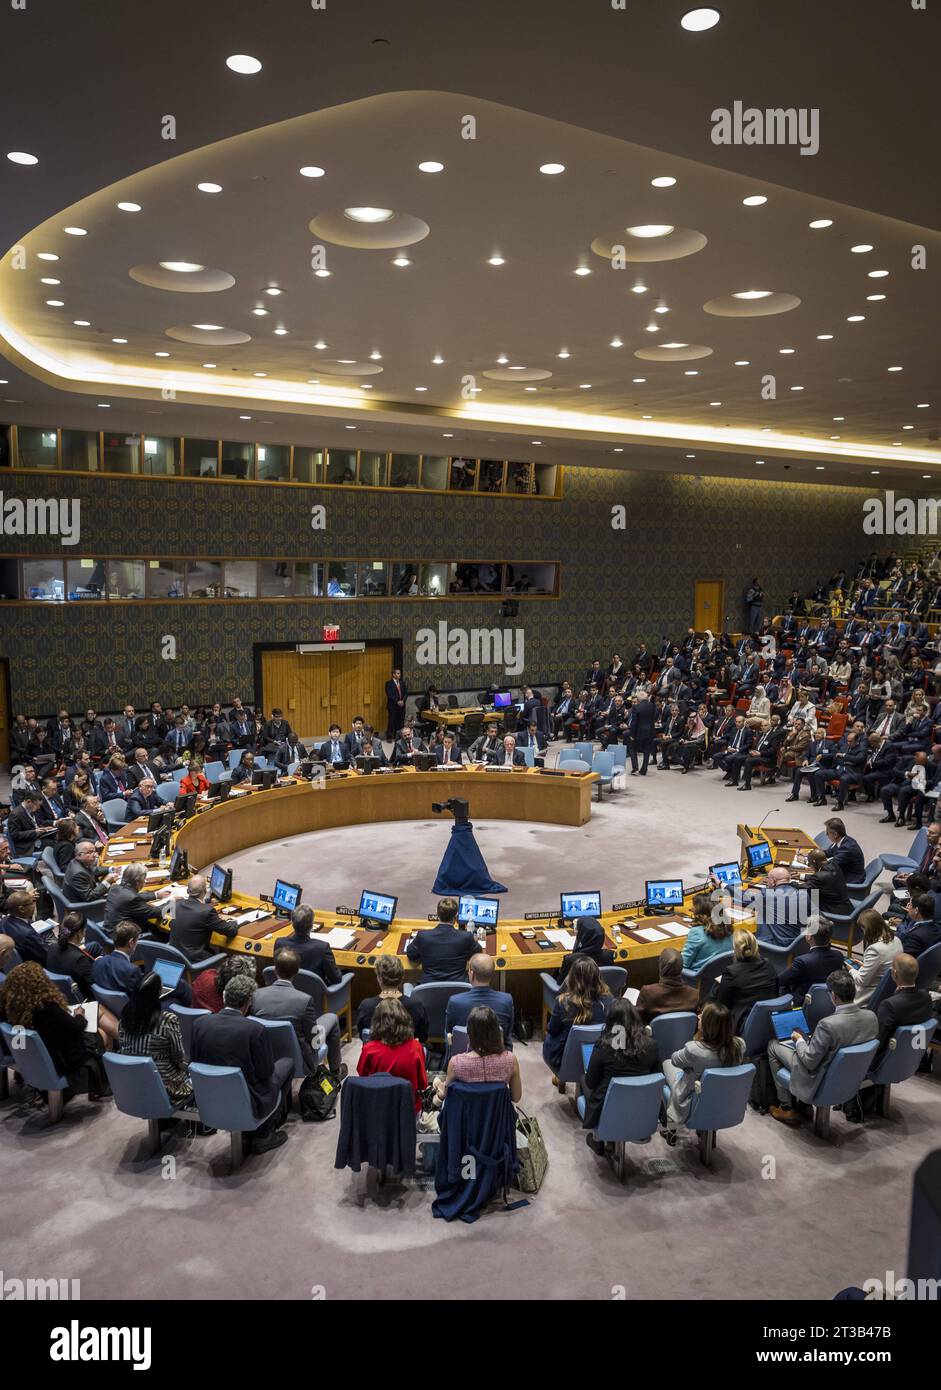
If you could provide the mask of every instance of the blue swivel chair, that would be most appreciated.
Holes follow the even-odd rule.
[[[868,1079],[880,1089],[878,1100],[879,1113],[886,1118],[890,1113],[891,1086],[906,1080],[915,1074],[932,1041],[937,1025],[937,1020],[932,1019],[926,1023],[899,1027],[889,1040],[887,1049],[881,1062],[869,1072]]]
[[[14,1068],[28,1085],[47,1095],[48,1115],[50,1123],[56,1123],[61,1120],[64,1110],[64,1093],[68,1086],[67,1078],[59,1074],[43,1041],[35,1030],[17,1027],[4,1022],[0,1024],[0,1031],[5,1051],[12,1059]]]
[[[878,1039],[871,1042],[840,1048],[831,1060],[826,1069],[813,1099],[814,1115],[814,1133],[823,1139],[829,1137],[831,1112],[833,1106],[845,1104],[856,1096],[871,1064],[878,1047]],[[790,1075],[787,1068],[782,1067],[777,1070],[777,1078],[784,1085],[788,1084]]]
[[[232,1171],[238,1170],[244,1160],[243,1132],[254,1132],[279,1109],[281,1101],[280,1092],[274,1106],[266,1115],[259,1117],[254,1116],[249,1090],[242,1071],[238,1068],[199,1063],[190,1063],[189,1069],[193,1084],[200,1121],[213,1128],[230,1132]]]
[[[650,1075],[634,1077],[614,1077],[609,1084],[598,1121],[593,1133],[597,1140],[614,1145],[614,1169],[620,1181],[626,1181],[626,1144],[646,1142],[657,1129],[664,1078],[662,1072]],[[579,1096],[576,1103],[579,1116],[584,1119],[586,1105],[585,1096]]]
[[[700,1159],[704,1165],[711,1166],[712,1156],[717,1143],[717,1130],[739,1126],[743,1121],[756,1070],[752,1063],[744,1063],[737,1066],[721,1068],[707,1068],[695,1084],[695,1091],[685,1123],[686,1127],[698,1132]]]
[[[194,1119],[199,1119],[191,1100],[187,1102],[173,1102],[170,1098],[152,1057],[109,1052],[102,1057],[117,1109],[123,1113],[147,1121],[147,1145],[150,1153],[156,1153],[161,1147],[160,1122],[168,1120],[182,1112]]]
[[[660,1015],[654,1018],[649,1025],[650,1031],[658,1047],[661,1058],[669,1058],[693,1038],[697,1023],[697,1015],[693,1012],[674,1012]]]

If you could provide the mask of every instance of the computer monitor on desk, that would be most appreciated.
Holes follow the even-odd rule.
[[[494,693],[493,706],[495,710],[505,710],[513,706],[513,700],[511,692],[507,691],[498,691]]]
[[[684,893],[682,880],[667,879],[646,881],[646,906],[650,911],[669,912],[682,908]]]
[[[221,902],[227,901],[231,898],[232,888],[232,871],[216,864],[211,870],[209,886],[211,899]]]
[[[267,789],[273,786],[277,778],[278,773],[276,768],[266,768],[253,770],[251,781],[252,785],[259,786],[263,789]]]
[[[457,920],[470,930],[483,926],[488,933],[496,931],[499,913],[499,899],[468,894],[462,894],[459,898]]]
[[[710,872],[715,878],[720,886],[729,888],[741,885],[741,873],[739,864],[735,861],[710,866]]]
[[[397,903],[397,897],[378,893],[371,890],[362,890],[358,912],[361,919],[374,923],[383,927],[390,927],[394,919]]]
[[[381,759],[375,756],[357,755],[354,760],[355,766],[359,771],[365,774],[370,774],[377,768],[381,766]]]
[[[276,879],[274,890],[272,897],[272,902],[278,915],[290,915],[299,905],[301,898],[301,885],[282,880]]]
[[[561,902],[560,916],[564,920],[571,920],[583,917],[598,917],[601,913],[601,891],[588,891],[586,892],[564,892],[560,894]]]
[[[761,872],[772,864],[772,853],[769,841],[763,840],[754,844],[750,844],[745,846],[748,863],[748,871],[750,875],[756,874]]]

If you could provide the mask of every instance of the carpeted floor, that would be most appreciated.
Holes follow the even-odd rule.
[[[543,1191],[519,1212],[489,1214],[473,1226],[448,1226],[431,1218],[432,1190],[417,1183],[365,1193],[364,1177],[333,1169],[337,1124],[305,1125],[292,1116],[287,1145],[229,1175],[225,1136],[169,1142],[163,1158],[141,1159],[143,1124],[116,1113],[113,1106],[74,1102],[57,1128],[12,1100],[0,1105],[0,1169],[4,1173],[0,1263],[6,1277],[79,1277],[84,1298],[309,1298],[321,1286],[328,1298],[610,1299],[620,1285],[628,1298],[830,1298],[840,1287],[904,1269],[912,1173],[937,1142],[941,1115],[939,1078],[921,1075],[895,1090],[892,1119],[852,1126],[835,1114],[829,1143],[748,1112],[742,1127],[720,1134],[713,1172],[701,1167],[692,1136],[669,1151],[658,1138],[631,1149],[626,1186],[588,1150],[568,1102],[550,1087],[537,1043],[519,1047],[526,1108],[540,1119],[551,1157]],[[653,872],[699,877],[708,864],[736,856],[735,823],[781,806],[774,823],[820,830],[824,813],[783,803],[781,788],[746,795],[723,789],[714,773],[635,777],[580,830],[482,823],[479,835],[493,873],[510,884],[506,912],[551,905],[560,888],[601,888],[606,902],[637,895]],[[258,848],[235,861],[236,882],[250,891],[291,866],[312,900],[341,902],[362,885],[398,892],[403,913],[423,913],[446,831],[421,824],[397,828],[377,825]],[[907,849],[909,835],[877,824],[879,807],[849,808],[846,819],[869,857],[879,848]],[[353,1070],[360,1045],[344,1049]]]

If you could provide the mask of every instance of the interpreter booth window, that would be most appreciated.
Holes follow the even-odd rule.
[[[187,596],[192,599],[214,599],[222,596],[222,565],[219,561],[199,559],[187,562]]]
[[[356,596],[356,563],[351,561],[345,562],[330,560],[328,571],[327,596],[333,598],[351,598]]]
[[[146,598],[151,599],[176,599],[185,597],[185,561],[152,560],[147,562],[146,581]]]
[[[421,476],[421,487],[426,490],[446,490],[448,485],[449,467],[449,459],[445,456],[426,456],[422,457]]]
[[[361,562],[359,566],[358,585],[358,593],[360,598],[374,598],[388,596],[388,565],[384,562]]]
[[[361,486],[372,487],[381,487],[386,486],[388,467],[387,454],[373,451],[361,451],[359,461],[359,482]]]
[[[30,600],[60,602],[65,600],[65,584],[62,561],[40,559],[23,561],[23,597]]]
[[[471,563],[455,563],[450,566],[449,583],[449,592],[453,594],[499,594],[502,590],[502,564],[498,563],[475,564]]]
[[[448,591],[448,565],[444,563],[426,563],[421,566],[420,579],[420,591],[423,597],[436,598],[444,596]]]
[[[324,483],[326,474],[326,451],[306,446],[295,446],[293,454],[293,476],[295,481],[306,483]]]
[[[557,591],[557,564],[515,564],[507,563],[506,568],[505,588],[507,593],[518,595],[555,595]]]
[[[217,440],[205,440],[185,438],[183,444],[184,475],[190,477],[214,478],[219,475],[218,444]]]
[[[136,474],[140,472],[141,436],[119,433],[105,433],[103,437],[103,468],[105,472],[125,474]]]
[[[107,589],[108,597],[114,599],[139,599],[144,597],[146,568],[144,561],[123,561],[111,560],[107,567]]]
[[[290,446],[265,444],[257,446],[257,460],[256,477],[262,481],[290,481]]]
[[[58,465],[57,430],[26,426],[19,426],[17,430],[18,454],[20,467],[34,469],[55,469]]]
[[[355,451],[329,449],[327,457],[327,472],[326,481],[331,484],[354,484],[356,480],[356,468],[357,460]]]
[[[465,458],[452,458],[450,466],[450,491],[472,491],[476,489],[477,471],[477,460]]]
[[[291,597],[293,593],[293,563],[288,560],[259,562],[258,596],[262,598],[282,598]]]
[[[503,461],[482,459],[479,463],[478,482],[478,491],[494,494],[503,492],[506,466]]]
[[[0,559],[0,601],[7,600],[14,600],[20,598],[19,564],[18,560],[11,558],[6,559]]]
[[[512,462],[508,464],[507,472],[506,491],[513,494],[522,495],[531,494],[534,490],[535,480],[534,465],[527,463],[516,463]]]
[[[143,441],[142,471],[145,475],[160,476],[173,476],[179,474],[180,462],[180,441],[179,437],[171,438],[145,437]]]
[[[99,437],[97,432],[63,429],[61,439],[61,467],[68,470],[86,472],[97,472],[99,467]]]
[[[224,597],[229,598],[240,598],[244,599],[257,597],[257,566],[254,560],[226,560],[225,565],[225,580]]]
[[[223,441],[221,448],[221,476],[241,480],[252,479],[254,462],[254,445],[247,443],[232,443]]]
[[[70,601],[83,600],[101,600],[104,596],[106,579],[104,561],[89,558],[68,559],[66,566],[67,597]]]
[[[419,454],[392,453],[390,461],[390,486],[396,488],[415,488],[419,487],[420,459]]]
[[[534,466],[535,495],[546,497],[554,497],[557,491],[558,475],[558,466],[553,464],[538,464]]]
[[[326,566],[321,562],[299,561],[294,564],[294,596],[308,598],[324,596],[325,572]]]
[[[419,567],[417,563],[393,563],[392,570],[391,592],[393,597],[415,597],[419,595]]]

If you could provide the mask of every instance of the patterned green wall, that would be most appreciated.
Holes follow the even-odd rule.
[[[446,618],[451,627],[522,627],[525,635],[525,673],[536,683],[581,673],[596,654],[604,660],[616,649],[627,659],[641,638],[651,645],[665,632],[675,636],[691,621],[695,579],[723,579],[732,628],[741,620],[741,594],[753,574],[761,578],[773,612],[793,585],[804,588],[855,562],[872,547],[862,531],[864,490],[655,473],[568,469],[562,501],[329,488],[4,473],[4,497],[64,496],[82,499],[81,544],[66,555],[210,556],[558,561],[562,566],[562,597],[557,601],[521,599],[518,619],[501,622],[497,603],[481,601],[252,603],[248,602],[0,606],[0,655],[9,659],[14,710],[48,713],[61,701],[73,708],[116,708],[127,698],[139,707],[153,695],[172,705],[253,694],[252,644],[317,640],[324,620],[340,621],[343,639],[401,638],[406,678],[413,688],[433,680],[444,688],[491,683],[499,668],[450,669],[415,666],[416,631]],[[48,537],[6,537],[0,543],[7,553],[49,554],[57,549]],[[177,638],[177,659],[161,660],[161,638],[167,633]],[[326,506],[326,530],[311,530],[311,506]],[[626,529],[612,529],[612,506],[626,506]]]

